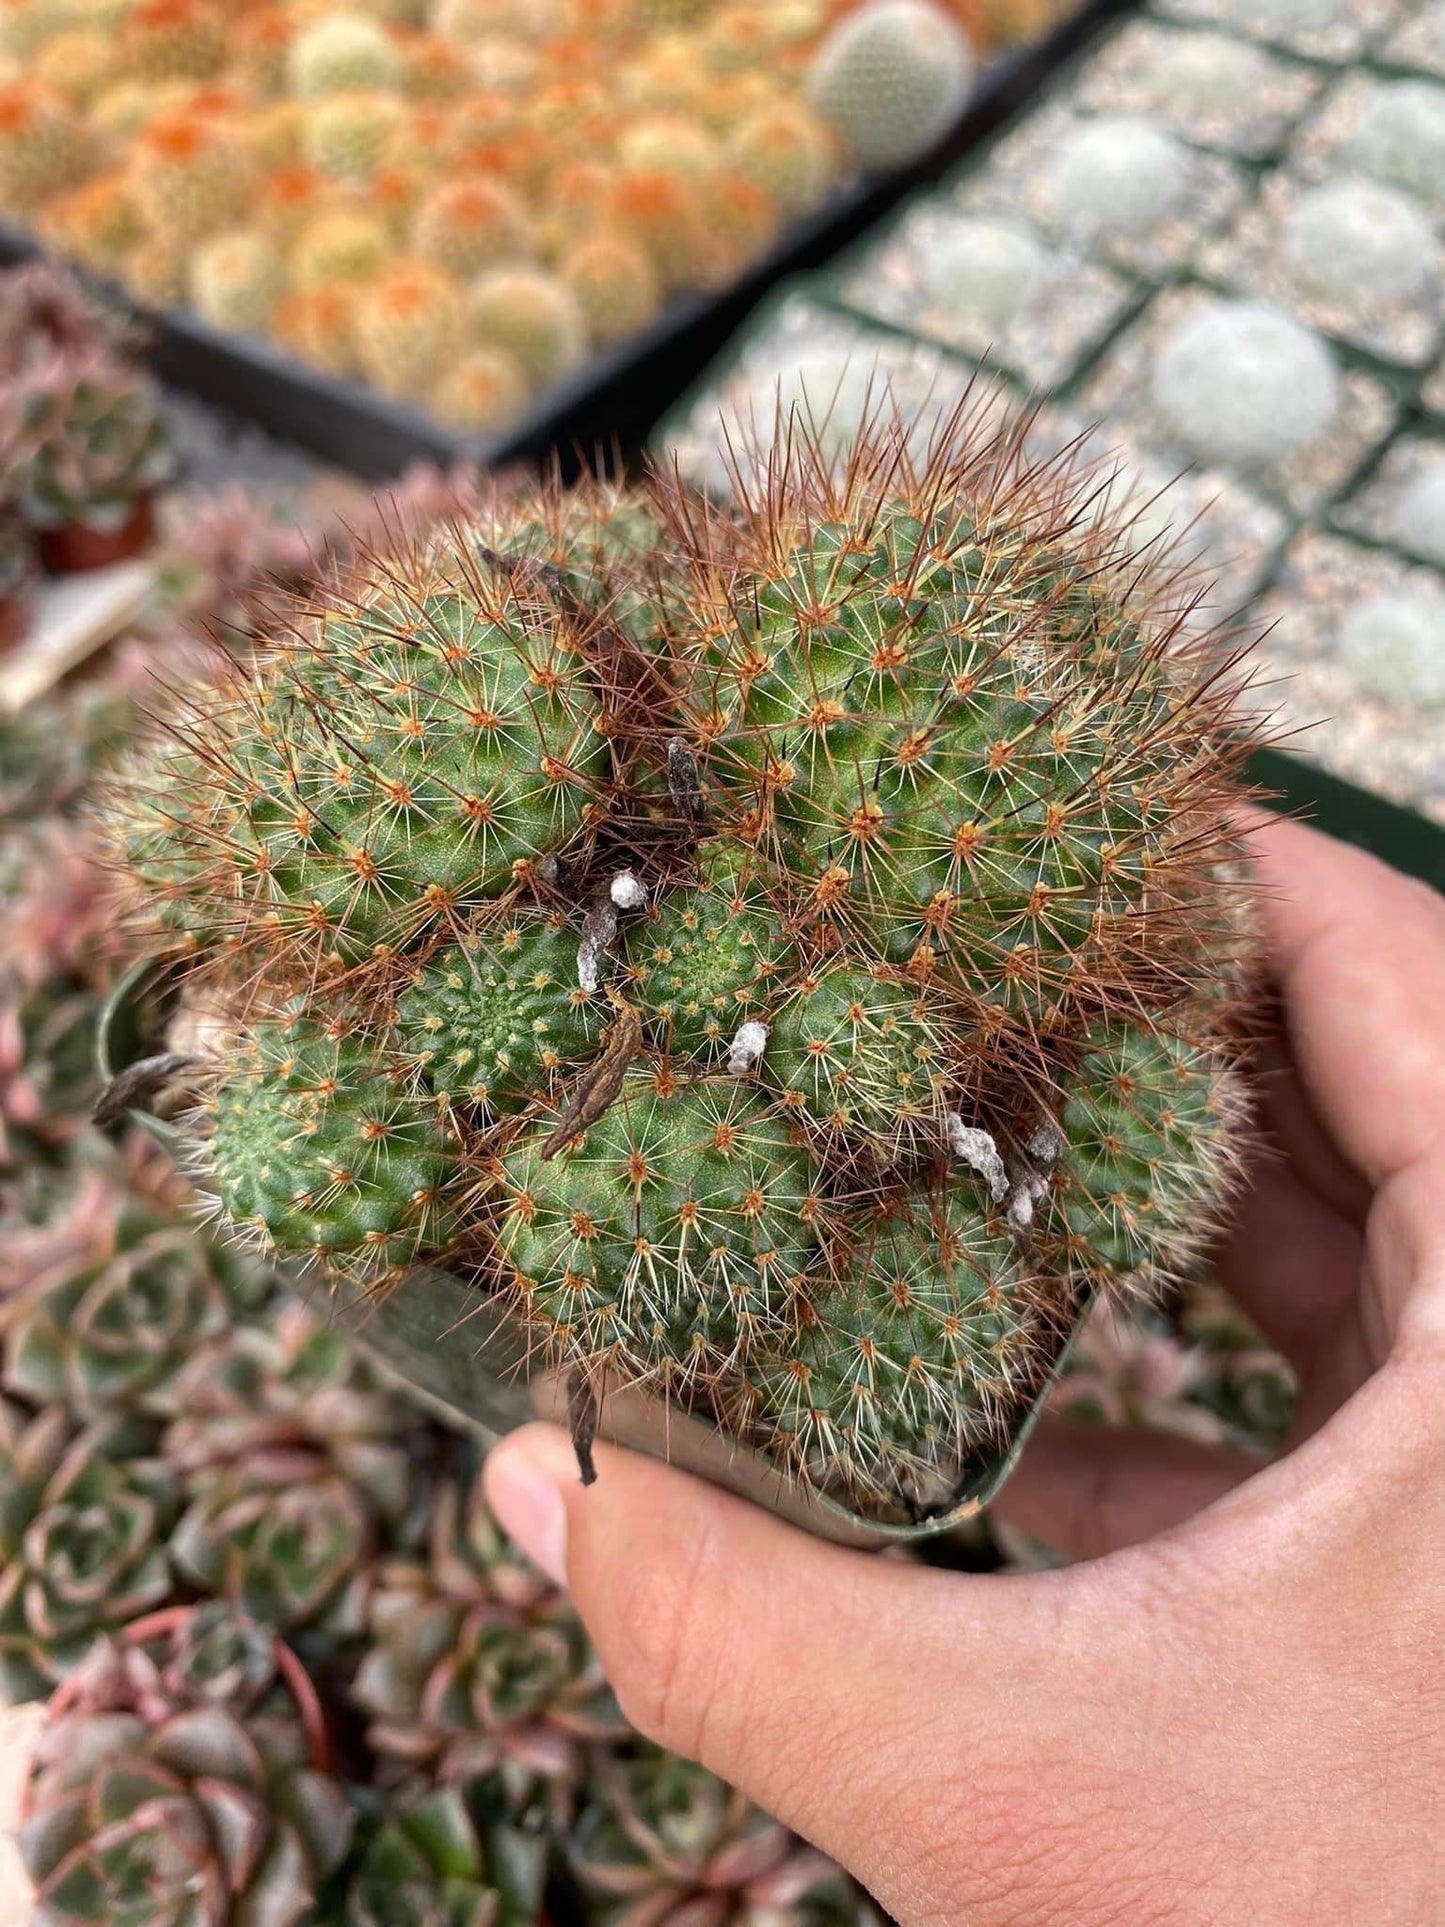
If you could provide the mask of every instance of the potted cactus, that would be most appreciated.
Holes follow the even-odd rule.
[[[56,351],[18,377],[17,402],[23,449],[15,483],[24,515],[34,529],[41,560],[54,573],[74,573],[108,565],[144,550],[154,535],[154,494],[173,472],[173,456],[156,389],[148,379],[101,349],[82,352]]]
[[[878,419],[841,475],[797,435],[724,511],[656,475],[638,488],[501,492],[443,534],[364,559],[275,633],[255,670],[194,702],[106,805],[146,972],[167,966],[173,1017],[163,1053],[124,1069],[111,1108],[178,1077],[191,1096],[176,1128],[229,1224],[360,1305],[372,1345],[445,1403],[497,1430],[536,1408],[569,1417],[585,1478],[596,1424],[752,1487],[821,1530],[912,1533],[942,1528],[995,1489],[1088,1302],[1179,1274],[1220,1220],[1237,1167],[1252,951],[1226,659],[1181,637],[1179,585],[1142,562],[1128,531],[1087,520],[1075,476],[1030,465],[1015,434],[985,439],[967,409],[918,460],[895,420]]]

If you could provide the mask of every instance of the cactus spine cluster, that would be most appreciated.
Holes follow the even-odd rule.
[[[1228,678],[1179,640],[1173,584],[1141,573],[1127,534],[1085,523],[1070,476],[1030,469],[1015,437],[969,441],[966,417],[914,461],[898,428],[874,423],[841,473],[800,437],[729,511],[684,497],[675,483],[500,494],[439,538],[374,556],[298,616],[254,672],[192,716],[120,797],[122,857],[151,947],[168,947],[231,1003],[240,1038],[215,1063],[194,1131],[226,1214],[276,1247],[373,1288],[402,1289],[416,1259],[438,1256],[506,1299],[583,1399],[639,1384],[705,1415],[809,1485],[878,1517],[910,1519],[946,1506],[974,1464],[1003,1445],[1045,1380],[1064,1330],[1095,1291],[1137,1291],[1190,1265],[1231,1187],[1243,1113],[1236,1034],[1247,978],[1246,897],[1232,828]]]

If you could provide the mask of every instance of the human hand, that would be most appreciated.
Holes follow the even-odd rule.
[[[599,1447],[599,1483],[584,1491],[566,1435],[538,1425],[505,1440],[488,1462],[488,1494],[505,1527],[573,1594],[628,1716],[649,1738],[704,1763],[850,1868],[901,1923],[1005,1927],[1240,1927],[1420,1927],[1445,1920],[1445,1041],[1445,902],[1372,860],[1293,824],[1262,821],[1253,835],[1284,1032],[1266,1067],[1261,1123],[1282,1156],[1258,1158],[1220,1266],[1222,1281],[1299,1371],[1303,1399],[1295,1449],[1271,1467],[1166,1436],[1042,1430],[998,1504],[1001,1513],[1082,1562],[1044,1574],[965,1577],[832,1548],[664,1465]]]

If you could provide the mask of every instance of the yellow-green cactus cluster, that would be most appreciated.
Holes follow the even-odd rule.
[[[0,10],[0,220],[17,219],[65,254],[118,279],[145,305],[185,301],[221,330],[264,334],[329,373],[366,380],[467,430],[501,428],[590,355],[644,329],[674,297],[726,286],[883,145],[856,142],[817,75],[837,69],[839,36],[850,46],[884,1],[877,0],[252,0],[4,0]],[[898,100],[940,47],[963,74],[989,33],[975,0],[907,0],[902,63]]]

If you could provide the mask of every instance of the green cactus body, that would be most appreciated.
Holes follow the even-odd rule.
[[[183,823],[176,871],[166,880],[170,916],[226,922],[243,932],[261,918],[299,950],[332,949],[354,960],[380,946],[401,950],[465,905],[502,893],[518,869],[579,840],[609,764],[599,708],[571,642],[510,587],[464,565],[452,583],[423,561],[414,598],[384,582],[354,602],[332,606],[320,631],[194,721],[192,746],[178,747],[168,758],[171,814]],[[134,817],[143,838],[155,824],[144,775]]]
[[[1054,1015],[1080,980],[1127,969],[1140,944],[1146,890],[1178,835],[1175,797],[1189,788],[1188,752],[1168,726],[1176,694],[1125,608],[1098,595],[1084,570],[952,507],[923,520],[898,499],[848,521],[823,517],[733,603],[733,627],[712,650],[704,674],[713,772],[735,795],[735,821],[792,881],[798,907],[824,911],[866,955],[924,972],[1035,1022]]]
[[[1066,1145],[1055,1209],[1074,1259],[1096,1275],[1119,1277],[1149,1271],[1176,1272],[1198,1249],[1235,1177],[1244,1101],[1235,1075],[1208,1051],[1169,1033],[1119,1024],[1091,1035],[1075,1076],[1065,1083],[1060,1121]]]
[[[862,1148],[888,1163],[938,1137],[948,1079],[941,1030],[918,986],[839,966],[811,973],[772,1017],[761,1066],[764,1079],[845,1153]]]
[[[496,1235],[515,1297],[558,1355],[580,1355],[603,1366],[613,1381],[684,1382],[707,1378],[748,1351],[762,1332],[790,1327],[797,1281],[815,1245],[818,1172],[781,1117],[744,1087],[725,1083],[680,1089],[658,1075],[638,1070],[601,1119],[552,1161],[544,1161],[545,1131],[523,1142],[505,1158]]]
[[[875,1519],[903,1523],[951,1511],[1028,1415],[1083,1303],[1179,1273],[1223,1218],[1241,1137],[1240,1047],[1257,946],[1238,831],[1230,677],[1214,647],[1180,639],[1177,586],[1071,474],[1038,470],[1016,430],[988,441],[965,414],[921,453],[904,421],[867,421],[846,464],[802,435],[775,437],[767,476],[737,475],[731,505],[685,495],[674,480],[487,493],[454,528],[387,548],[297,617],[293,638],[207,700],[107,815],[145,897],[151,946],[181,952],[224,1006],[216,1105],[199,1121],[227,1216],[348,1276],[427,1291],[417,1260],[440,1257],[517,1314],[532,1358],[596,1398],[637,1385],[768,1456],[780,1472]]]
[[[748,876],[745,858],[725,847],[715,847],[700,858],[700,887],[675,894],[629,936],[627,976],[656,1041],[698,1069],[724,1058],[740,1025],[760,1018],[778,995],[783,974],[796,957],[762,886]]]
[[[430,1104],[387,1080],[372,1047],[300,1016],[254,1027],[246,1054],[217,1095],[210,1154],[225,1211],[237,1224],[254,1227],[275,1249],[322,1259],[333,1269],[363,1276],[383,1275],[447,1244],[457,1219],[447,1197],[458,1173],[457,1153]]]
[[[800,1335],[784,1349],[765,1340],[745,1375],[745,1402],[751,1430],[769,1456],[826,1492],[872,1511],[890,1506],[921,1511],[946,1501],[970,1455],[998,1439],[1005,1415],[1036,1377],[1044,1329],[1036,1294],[1028,1289],[1013,1242],[981,1216],[969,1186],[955,1182],[940,1198],[917,1197],[908,1207],[864,1230],[841,1262],[809,1294],[809,1314]]]
[[[436,1093],[455,1105],[471,1103],[492,1116],[504,1115],[551,1091],[561,1071],[593,1052],[600,1038],[605,1007],[577,986],[577,934],[560,921],[515,920],[440,951],[421,967],[398,1003],[399,1035],[406,1061]]]

